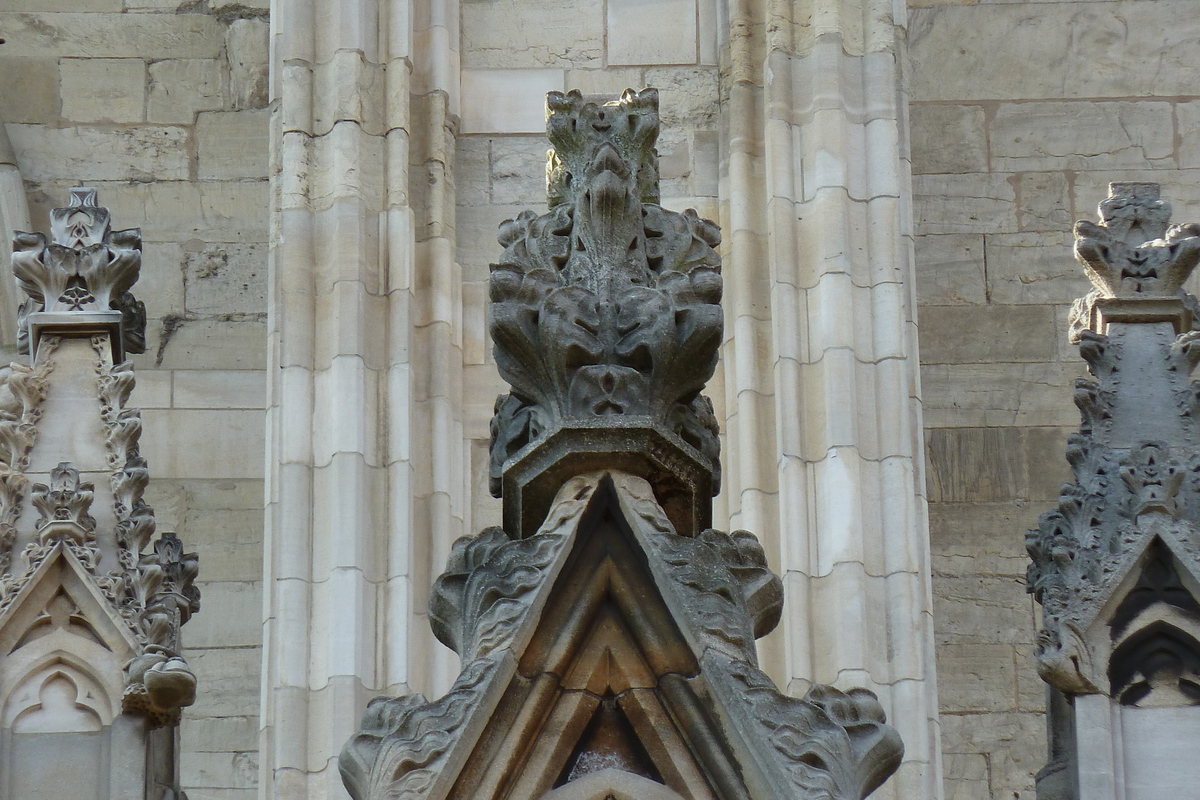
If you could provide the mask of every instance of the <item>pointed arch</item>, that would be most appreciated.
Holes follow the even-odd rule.
[[[101,727],[109,725],[120,711],[120,694],[113,694],[114,682],[104,680],[96,671],[86,656],[57,649],[42,654],[34,659],[27,659],[28,654],[22,653],[25,669],[17,674],[7,674],[1,686],[5,692],[0,697],[0,727],[16,730],[22,716],[41,706],[47,685],[58,679],[67,680],[76,690],[74,702],[77,707],[93,715]]]

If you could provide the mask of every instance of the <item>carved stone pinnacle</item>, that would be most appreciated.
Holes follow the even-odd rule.
[[[709,400],[699,394],[715,369],[723,329],[718,227],[690,210],[680,214],[657,206],[658,95],[652,88],[606,101],[586,98],[578,92],[548,94],[548,135],[553,145],[548,166],[548,213],[538,216],[528,211],[501,226],[499,240],[506,250],[491,270],[491,329],[499,371],[513,389],[498,399],[492,424],[491,475],[492,492],[505,497],[505,527],[511,535],[527,536],[540,525],[556,491],[572,474],[615,465],[650,479],[676,528],[692,535],[709,526],[712,496],[719,486],[719,430]]]

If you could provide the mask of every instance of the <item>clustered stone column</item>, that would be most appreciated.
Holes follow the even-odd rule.
[[[1058,508],[1043,515],[1026,542],[1032,560],[1027,584],[1044,611],[1037,653],[1039,672],[1049,686],[1050,763],[1037,775],[1040,800],[1138,800],[1194,796],[1200,777],[1194,746],[1200,738],[1200,383],[1189,379],[1200,358],[1200,303],[1181,287],[1200,259],[1200,224],[1169,226],[1170,206],[1159,198],[1158,184],[1114,183],[1099,209],[1101,223],[1077,222],[1075,253],[1096,288],[1072,308],[1071,333],[1094,379],[1076,381],[1075,400],[1083,416],[1080,431],[1069,438],[1067,453],[1076,481],[1063,487]]]
[[[424,618],[428,585],[455,538],[463,534],[462,511],[467,504],[461,424],[461,280],[454,257],[453,154],[457,107],[457,0],[283,0],[272,11],[272,175],[274,198],[270,277],[268,437],[263,698],[259,785],[268,796],[324,799],[341,793],[335,755],[356,724],[356,712],[371,694],[430,684],[454,656],[435,645]]]
[[[431,702],[420,694],[374,700],[340,758],[342,777],[355,800],[395,797],[476,800],[597,800],[604,798],[762,800],[866,797],[898,769],[903,749],[874,693],[815,684],[802,699],[782,695],[758,667],[755,639],[771,631],[781,618],[783,591],[756,538],[743,530],[728,534],[709,528],[720,448],[711,403],[700,393],[715,367],[723,330],[718,227],[691,212],[675,213],[658,206],[658,95],[650,88],[611,100],[552,92],[548,97],[548,134],[553,145],[548,172],[549,212],[524,214],[501,225],[502,256],[491,271],[491,326],[498,368],[512,390],[498,399],[492,426],[492,480],[504,504],[504,525],[458,541],[430,599],[433,633],[464,660],[462,671],[448,694]]]
[[[15,234],[12,269],[27,298],[19,314],[18,343],[31,365],[12,363],[0,393],[0,665],[0,770],[9,797],[43,796],[48,780],[63,797],[160,799],[178,793],[176,734],[181,709],[195,700],[196,679],[181,656],[180,628],[199,607],[198,560],[172,532],[155,535],[154,511],[142,500],[150,472],[138,449],[141,427],[140,410],[128,405],[135,373],[123,354],[144,352],[145,308],[130,292],[141,266],[140,230],[112,231],[108,209],[97,206],[95,189],[73,189],[69,206],[51,211],[51,241],[38,232]]]
[[[866,0],[792,0],[764,3],[729,2],[729,30],[722,52],[723,112],[728,128],[721,220],[739,280],[730,282],[723,359],[725,394],[716,400],[727,438],[725,511],[731,524],[759,530],[769,551],[777,554],[790,600],[780,654],[771,656],[795,695],[817,682],[870,686],[899,726],[906,743],[905,763],[881,793],[895,798],[941,798],[942,787],[917,334],[903,46],[907,36],[904,4]]]

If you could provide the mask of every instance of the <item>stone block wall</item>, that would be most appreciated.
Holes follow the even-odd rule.
[[[1120,2],[950,2],[909,0],[911,141],[917,234],[916,249],[941,718],[947,800],[1033,800],[1033,774],[1045,763],[1044,694],[1031,659],[1038,611],[1024,588],[1024,531],[1055,504],[1060,484],[1070,478],[1064,455],[1066,436],[1079,425],[1071,385],[1086,367],[1066,338],[1068,308],[1089,286],[1071,252],[1073,220],[1091,218],[1110,181],[1158,181],[1179,222],[1200,219],[1200,103],[1200,64],[1191,53],[1200,25],[1189,0],[1124,0]]]
[[[181,726],[183,781],[191,800],[244,800],[256,796],[261,632],[263,425],[268,217],[267,2],[157,0],[7,0],[0,11],[0,113],[25,181],[34,230],[47,231],[50,208],[64,205],[71,185],[95,185],[117,228],[141,227],[145,244],[141,279],[134,290],[150,314],[147,354],[134,357],[138,384],[130,404],[143,408],[142,448],[153,477],[146,499],[155,507],[159,529],[176,531],[201,557],[202,610],[184,630],[186,657],[200,679],[200,695]]]

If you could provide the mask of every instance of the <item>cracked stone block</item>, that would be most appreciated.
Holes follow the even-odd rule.
[[[983,108],[979,106],[961,105],[934,105],[915,103],[910,107],[910,116],[913,170],[914,174],[984,172],[988,170],[987,145]]]

